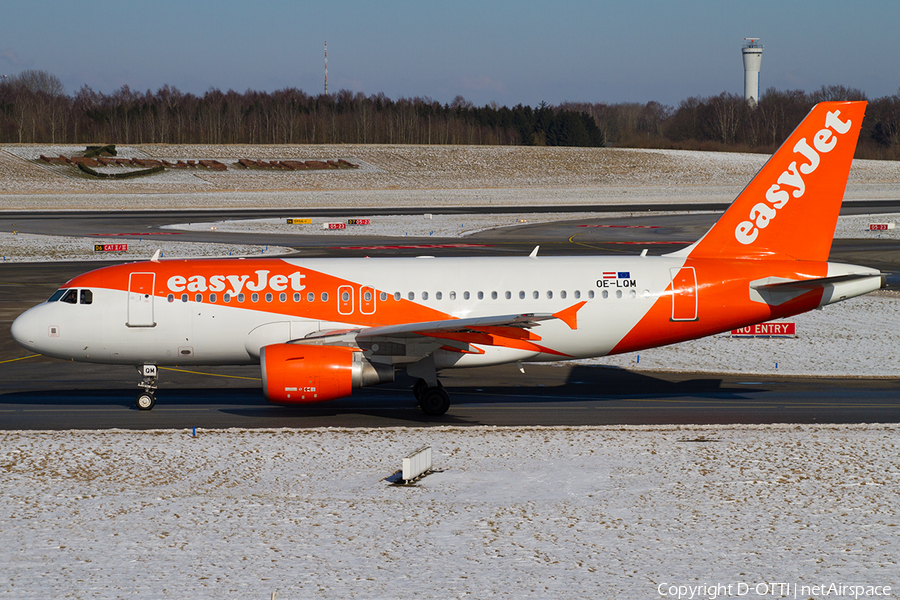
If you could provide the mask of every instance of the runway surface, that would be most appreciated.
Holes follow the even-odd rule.
[[[437,426],[444,425],[551,426],[667,424],[800,423],[867,423],[900,421],[900,379],[806,378],[678,373],[635,373],[620,369],[591,366],[527,365],[524,376],[512,365],[444,372],[442,380],[454,403],[443,417],[427,417],[416,407],[411,393],[412,379],[401,376],[395,383],[358,390],[349,398],[303,406],[279,406],[264,401],[256,367],[193,369],[189,372],[162,368],[157,405],[152,411],[138,411],[133,404],[138,372],[133,368],[41,360],[33,363],[21,361],[2,365],[4,379],[0,393],[0,429],[44,429],[271,428]]]
[[[132,406],[139,378],[135,368],[69,363],[38,357],[19,360],[27,354],[9,338],[9,325],[19,313],[44,300],[68,278],[98,267],[97,263],[21,263],[0,265],[0,429],[190,428],[445,425],[567,425],[816,422],[848,423],[900,421],[900,379],[784,378],[703,374],[649,374],[596,366],[527,365],[524,376],[514,366],[448,371],[441,376],[454,404],[446,416],[428,419],[413,403],[410,378],[400,378],[396,383],[359,390],[348,398],[317,405],[286,407],[266,403],[260,390],[258,367],[191,369],[202,374],[167,369],[162,371],[157,407],[146,413]],[[700,237],[719,214],[655,214],[675,207],[641,207],[641,217],[595,219],[526,225],[481,232],[464,240],[482,245],[475,248],[370,248],[381,245],[398,245],[398,240],[365,236],[336,240],[320,236],[183,232],[177,240],[280,245],[296,248],[298,256],[499,255],[526,254],[538,243],[543,255],[608,254],[637,254],[646,247],[651,255],[671,252]],[[170,223],[237,218],[272,218],[296,211],[227,211],[0,214],[0,230],[65,235],[153,232]],[[876,240],[835,240],[830,260],[866,265],[889,272],[888,287],[900,287],[894,272],[900,272],[900,241]],[[844,214],[900,212],[900,200],[845,204]],[[529,207],[528,212],[630,211],[632,206]],[[402,245],[458,243],[460,239],[403,238]],[[656,229],[592,228],[584,224],[653,224]],[[456,212],[522,212],[520,208],[463,208]],[[357,216],[358,211],[304,211],[317,216]],[[420,212],[448,213],[452,210],[423,208]],[[702,205],[702,210],[723,210],[725,206]],[[385,211],[379,214],[408,214],[412,211]]]

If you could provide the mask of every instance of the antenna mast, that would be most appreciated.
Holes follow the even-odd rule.
[[[328,93],[328,75],[327,52],[327,42],[326,40],[324,46],[325,68],[324,91],[324,93],[327,97]]]

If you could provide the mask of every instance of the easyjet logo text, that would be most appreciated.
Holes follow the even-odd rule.
[[[289,288],[294,291],[302,291],[306,286],[302,283],[306,275],[299,272],[295,272],[288,275],[277,274],[270,276],[270,270],[258,270],[252,275],[247,274],[239,275],[214,275],[207,278],[202,275],[185,276],[177,275],[170,277],[167,281],[168,289],[173,292],[224,292],[234,295],[241,293],[245,289],[252,292],[268,290],[279,292]]]
[[[749,214],[749,219],[739,223],[735,230],[735,237],[738,242],[747,245],[753,243],[757,238],[761,229],[765,229],[792,197],[799,198],[804,195],[806,188],[803,176],[812,174],[820,165],[820,156],[833,150],[837,142],[836,134],[842,135],[848,132],[852,124],[849,120],[845,122],[839,119],[840,110],[826,113],[825,126],[813,136],[812,146],[804,136],[794,145],[793,152],[801,156],[802,160],[798,167],[798,161],[793,161],[779,176],[775,184],[770,187],[765,195],[766,202],[760,202],[754,205]]]

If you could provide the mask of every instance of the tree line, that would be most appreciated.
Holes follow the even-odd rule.
[[[460,95],[447,105],[425,97],[392,99],[382,94],[368,95],[342,90],[334,94],[310,95],[296,88],[267,92],[211,89],[202,95],[188,94],[166,85],[156,91],[138,92],[125,86],[107,95],[83,86],[75,95],[67,95],[59,79],[43,71],[25,71],[0,82],[0,143],[32,143],[313,144],[332,143],[605,146],[772,152],[791,132],[817,101],[867,99],[861,90],[829,85],[815,92],[767,90],[754,107],[741,96],[727,93],[709,97],[691,97],[672,108],[657,102],[605,104],[568,102],[556,105],[502,107],[495,104],[477,107]],[[900,93],[869,102],[856,156],[900,160]]]
[[[870,101],[861,90],[834,85],[809,93],[801,90],[785,91],[769,88],[755,106],[748,103],[743,96],[725,93],[716,96],[687,98],[675,108],[654,102],[617,104],[562,103],[559,109],[580,111],[593,117],[611,146],[772,153],[791,133],[816,103],[827,101],[869,100],[856,153],[857,158],[900,160],[900,93]]]
[[[335,94],[313,96],[294,88],[269,93],[249,90],[244,93],[211,89],[201,96],[182,92],[166,85],[156,91],[137,92],[125,86],[107,95],[84,86],[73,96],[66,95],[58,79],[42,71],[27,71],[0,84],[0,143],[44,143],[305,144],[339,143],[386,144],[445,144],[602,146],[606,143],[593,117],[580,112],[546,106],[476,107],[460,96],[448,105],[426,98],[400,99],[395,101],[382,94],[368,96],[343,90]]]

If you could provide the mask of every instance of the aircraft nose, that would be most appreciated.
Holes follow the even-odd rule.
[[[11,334],[14,340],[20,345],[32,351],[36,351],[36,347],[38,324],[34,308],[28,310],[15,319],[11,326]]]

